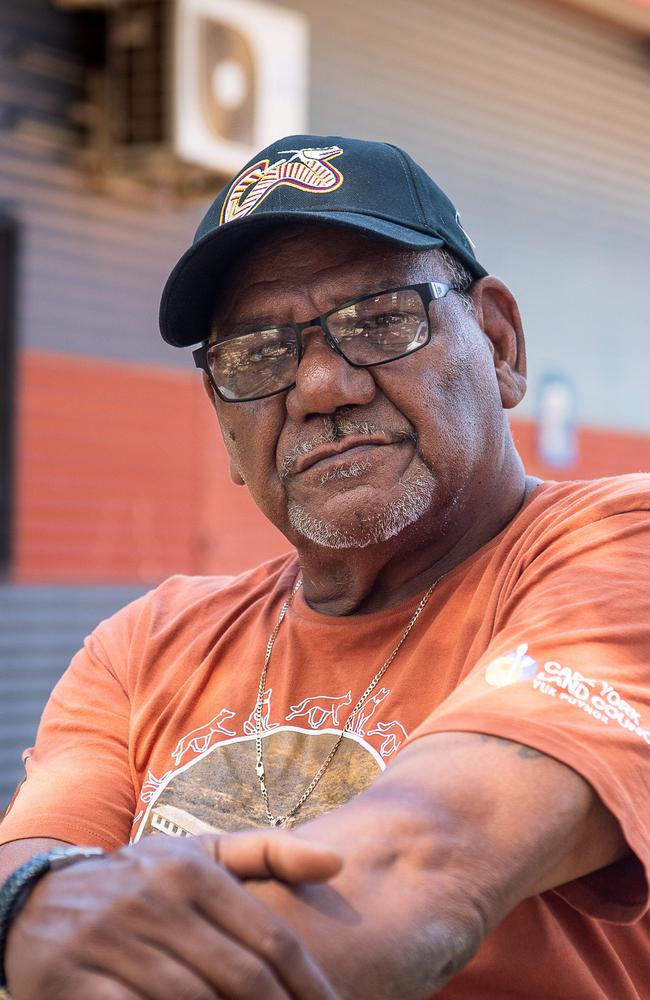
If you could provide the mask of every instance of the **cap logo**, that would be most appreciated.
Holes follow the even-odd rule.
[[[221,224],[249,215],[277,188],[284,185],[315,194],[331,193],[342,185],[344,178],[339,170],[329,162],[344,151],[336,145],[324,148],[313,148],[279,151],[282,157],[271,164],[268,158],[258,161],[235,179],[223,203],[220,219]]]

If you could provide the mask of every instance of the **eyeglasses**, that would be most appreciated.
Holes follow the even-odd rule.
[[[431,336],[429,306],[432,301],[442,299],[448,292],[461,290],[456,285],[432,280],[428,282],[383,291],[351,300],[326,313],[299,324],[291,323],[237,326],[218,342],[202,345],[192,352],[196,367],[205,371],[214,390],[224,402],[245,402],[269,397],[288,390],[295,385],[299,364],[304,352],[302,334],[305,329],[319,326],[328,345],[354,367],[367,368],[389,363],[414,353],[429,343]]]

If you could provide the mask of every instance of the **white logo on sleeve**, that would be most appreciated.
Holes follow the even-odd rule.
[[[489,663],[485,671],[485,680],[493,687],[503,687],[522,680],[526,680],[534,676],[537,669],[537,662],[531,657],[527,655],[528,643],[523,643],[518,646],[514,652],[498,657]]]

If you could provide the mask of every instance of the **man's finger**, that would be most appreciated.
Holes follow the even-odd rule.
[[[191,881],[190,891],[199,913],[207,918],[210,922],[271,967],[277,979],[289,996],[302,1000],[334,1000],[335,993],[324,975],[304,948],[298,934],[241,883],[235,875],[227,871],[224,865],[214,865],[216,847],[212,839],[212,845],[205,843],[205,869],[182,873],[185,886]],[[233,997],[251,996],[240,988],[226,994]],[[252,997],[264,997],[263,992],[253,990]]]
[[[342,866],[342,857],[330,848],[309,842],[287,832],[279,831],[255,831],[224,835],[214,841],[215,859],[238,878],[272,878],[292,884],[327,881],[339,872]]]

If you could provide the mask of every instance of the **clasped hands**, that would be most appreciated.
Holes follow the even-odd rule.
[[[341,869],[341,857],[333,851],[282,831],[254,831],[245,833],[176,839],[155,836],[96,861],[87,861],[47,874],[35,888],[11,929],[6,950],[6,969],[12,1000],[208,1000],[223,997],[247,1000],[334,1000],[336,994],[290,927],[243,884],[246,879],[274,879],[291,885],[327,881]]]

